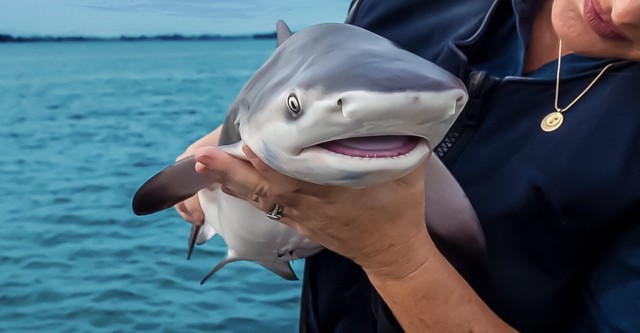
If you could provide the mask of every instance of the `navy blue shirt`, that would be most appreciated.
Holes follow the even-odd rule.
[[[486,303],[503,319],[521,332],[640,332],[640,156],[638,147],[640,143],[640,64],[609,59],[595,59],[574,55],[564,56],[559,105],[564,107],[580,94],[607,62],[617,62],[579,102],[565,113],[565,123],[557,130],[548,134],[539,128],[543,117],[554,110],[555,61],[529,73],[522,73],[524,50],[537,4],[533,1],[447,0],[361,0],[352,17],[352,22],[388,38],[404,48],[434,62],[460,77],[467,85],[471,98],[458,121],[436,150],[464,189],[478,214],[487,242],[488,258],[484,274],[463,274]],[[307,259],[303,289],[301,332],[402,332],[399,326],[359,266],[327,250]]]

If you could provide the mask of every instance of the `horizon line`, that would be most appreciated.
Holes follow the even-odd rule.
[[[277,33],[275,32],[261,33],[233,34],[184,34],[178,33],[156,34],[144,35],[146,34],[134,35],[128,35],[124,34],[119,36],[94,36],[72,35],[66,36],[44,35],[20,36],[16,36],[9,34],[0,33],[0,43],[42,42],[61,42],[104,41],[171,41],[206,40],[229,40],[252,39],[277,39]]]

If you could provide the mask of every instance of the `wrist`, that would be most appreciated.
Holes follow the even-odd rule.
[[[389,282],[404,280],[408,278],[412,275],[428,266],[431,260],[438,251],[427,233],[426,228],[399,243],[390,243],[382,254],[362,260],[355,260],[360,265],[368,276],[372,281]]]
[[[402,271],[370,269],[365,269],[368,278],[387,304],[403,328],[407,332],[515,332],[512,328],[498,317],[483,301],[441,254],[434,248],[427,257],[423,257],[421,264],[412,266],[409,270]]]

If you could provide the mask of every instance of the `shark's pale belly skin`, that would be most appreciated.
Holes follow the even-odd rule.
[[[460,80],[426,60],[400,49],[386,39],[360,28],[345,24],[324,24],[310,27],[292,35],[284,23],[278,22],[278,47],[272,56],[247,83],[231,106],[225,128],[237,138],[237,143],[220,148],[233,156],[246,159],[240,148],[245,144],[267,164],[278,172],[312,183],[360,188],[397,179],[408,174],[428,158],[432,147],[440,142],[467,101],[466,89]],[[134,209],[143,214],[167,208],[197,192],[205,214],[205,222],[195,239],[200,245],[216,234],[223,237],[228,247],[227,258],[215,267],[205,280],[228,262],[243,260],[255,261],[286,279],[295,279],[288,260],[310,256],[321,248],[247,203],[226,195],[206,178],[195,174],[193,157],[166,169],[144,184],[134,198]],[[436,181],[434,186],[442,195],[430,193],[428,183],[425,189],[430,202],[438,202],[438,197],[448,198],[430,216],[436,225],[434,230],[444,230],[455,236],[460,229],[467,239],[482,240],[475,215],[464,194],[445,168],[433,156]]]
[[[308,257],[322,249],[320,245],[316,244],[301,236],[297,232],[281,223],[267,218],[264,212],[257,210],[246,202],[222,193],[218,185],[214,185],[197,193],[204,212],[206,221],[198,236],[197,243],[203,243],[216,233],[223,237],[228,248],[226,259],[217,268],[221,268],[226,263],[238,260],[249,260],[254,261],[266,267],[285,279],[295,280],[296,276],[291,269],[289,264],[291,260]],[[218,271],[214,269],[209,276]]]

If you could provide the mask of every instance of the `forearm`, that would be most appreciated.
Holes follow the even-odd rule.
[[[201,147],[208,146],[213,146],[217,145],[222,129],[222,125],[221,125],[211,132],[200,138],[190,145],[190,148],[193,147],[196,149]]]
[[[416,332],[515,332],[488,307],[442,255],[436,250],[425,230],[423,235],[417,237],[414,241],[422,241],[423,246],[410,253],[411,257],[416,259],[419,263],[411,262],[412,258],[405,258],[397,261],[400,266],[398,270],[365,270],[372,283],[389,306],[403,328],[407,333]],[[395,273],[413,265],[414,267],[408,275]]]
[[[271,169],[250,151],[244,150],[251,165],[228,156],[212,148],[197,157],[203,174],[207,172],[238,198],[249,198],[256,193],[256,189],[263,189],[273,201],[264,204],[257,200],[248,200],[259,209],[266,212],[276,202],[285,206],[283,217],[280,221],[298,230],[300,234],[352,260],[363,268],[376,288],[385,300],[406,332],[500,332],[513,331],[495,315],[438,251],[428,235],[424,217],[424,165],[399,179],[361,189],[305,183],[281,174]]]
[[[194,154],[197,149],[207,146],[216,146],[218,143],[220,135],[222,131],[222,124],[219,127],[194,142],[181,154],[175,159],[180,160],[186,157]]]

